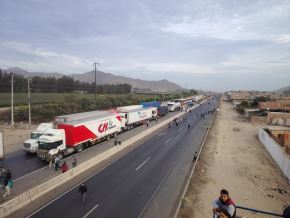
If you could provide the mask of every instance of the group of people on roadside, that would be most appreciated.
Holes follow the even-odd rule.
[[[59,170],[57,169],[61,169],[62,173],[66,173],[64,172],[68,171],[69,168],[66,162],[67,161],[63,161],[62,165],[59,157],[56,157],[54,161],[54,170],[57,171]],[[72,166],[73,168],[77,166],[77,160],[78,159],[74,158],[72,164]],[[52,161],[50,161],[49,163],[49,167],[50,169],[52,165]]]
[[[2,197],[3,201],[8,195],[9,197],[11,189],[13,187],[12,174],[10,170],[9,169],[5,169],[5,168],[1,166],[0,169],[0,181],[1,185],[4,190],[4,193]]]

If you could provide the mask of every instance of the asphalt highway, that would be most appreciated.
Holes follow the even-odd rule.
[[[22,177],[41,169],[41,168],[46,167],[47,167],[47,163],[44,162],[39,159],[36,155],[32,154],[26,154],[22,149],[17,151],[16,151],[6,155],[5,159],[0,161],[0,165],[7,169],[10,169],[13,175],[14,180]],[[125,140],[142,131],[142,126],[123,133],[120,135],[120,139]],[[75,155],[80,159],[84,159],[84,160],[88,158],[87,152],[83,151],[82,153]],[[175,112],[173,113],[169,113],[167,116],[160,118],[160,122],[165,119],[168,119],[173,116],[179,112]],[[106,144],[111,144],[111,142],[104,141],[104,142],[94,146],[96,148],[101,145],[106,147]],[[154,125],[155,121],[151,121],[149,125]],[[93,147],[90,149],[90,153],[92,153]],[[82,156],[83,157],[78,157],[78,156]]]
[[[116,217],[120,218],[124,217],[128,218],[141,216],[146,206],[166,179],[168,175],[186,153],[188,146],[192,146],[192,141],[198,138],[200,142],[195,144],[200,145],[202,137],[197,137],[197,134],[206,134],[205,122],[207,125],[213,117],[213,113],[207,114],[208,110],[212,110],[218,106],[216,101],[210,100],[211,103],[206,102],[186,115],[186,120],[180,121],[178,126],[171,124],[171,128],[165,127],[158,130],[149,138],[135,149],[129,153],[86,180],[85,184],[89,187],[84,206],[81,202],[81,199],[78,193],[78,186],[61,195],[43,207],[31,214],[30,217],[107,217]],[[202,113],[206,114],[205,119],[200,116]],[[190,124],[190,128],[188,130],[188,124]]]

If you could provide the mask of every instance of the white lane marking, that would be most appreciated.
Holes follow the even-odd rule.
[[[17,182],[16,181],[24,178],[33,174],[41,171],[49,167],[47,166],[44,167],[32,172],[25,175],[17,178],[13,180],[15,181],[13,182]]]
[[[162,136],[167,134],[164,132],[160,133],[159,132],[158,136]]]
[[[86,214],[81,218],[86,218],[87,217],[98,207],[100,206],[98,204],[96,205]]]
[[[169,143],[171,141],[172,137],[171,137],[165,141],[165,144]]]
[[[135,170],[138,171],[145,163],[146,165],[146,161],[147,163],[151,158],[152,157],[148,157],[145,161],[140,164]]]
[[[179,132],[183,130],[184,128],[185,127],[181,127],[178,131]]]

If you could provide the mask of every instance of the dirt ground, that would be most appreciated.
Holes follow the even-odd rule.
[[[32,125],[30,129],[28,124],[19,124],[15,125],[18,127],[13,127],[13,128],[9,125],[7,124],[5,124],[0,127],[0,132],[3,132],[4,144],[4,153],[5,155],[13,152],[22,149],[23,143],[23,142],[29,138],[32,131],[36,129],[38,125]]]
[[[231,197],[238,205],[262,210],[275,212],[281,214],[286,205],[290,205],[290,182],[284,175],[262,144],[260,143],[257,135],[258,131],[263,125],[255,125],[250,123],[235,111],[233,105],[227,102],[222,102],[220,107],[221,111],[219,112],[210,132],[192,178],[181,208],[178,215],[179,218],[189,218],[212,217],[212,206],[211,202],[219,197],[219,191],[224,188],[228,190]],[[249,214],[243,214],[244,212],[238,210],[237,215],[249,217],[254,217]],[[279,186],[283,191],[283,195],[274,189]],[[253,216],[257,218],[263,216]]]

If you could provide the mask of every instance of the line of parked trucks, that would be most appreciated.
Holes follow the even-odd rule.
[[[118,134],[150,121],[166,115],[170,111],[182,110],[185,108],[193,106],[192,100],[186,99],[177,99],[177,100],[163,104],[159,102],[145,102],[139,105],[135,105],[120,107],[113,110],[103,111],[94,111],[67,115],[59,116],[55,118],[53,123],[41,123],[36,130],[31,133],[31,139],[26,140],[22,149],[28,153],[37,153],[37,155],[41,160],[48,161],[52,161],[57,157],[62,158],[76,152],[80,152],[88,147],[96,144],[101,141],[115,138]]]

